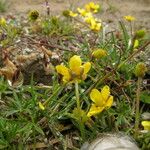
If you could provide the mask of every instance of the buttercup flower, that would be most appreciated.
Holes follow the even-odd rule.
[[[99,11],[100,7],[99,5],[94,3],[95,2],[90,2],[90,3],[85,5],[85,9],[90,12],[97,13]]]
[[[82,65],[82,61],[80,57],[81,56],[74,55],[74,56],[70,58],[69,63],[69,67],[67,68],[66,66],[62,65],[57,65],[56,67],[56,71],[63,76],[63,82],[78,81],[85,80],[87,76],[87,74],[89,71],[91,67],[91,63],[89,62],[87,62]]]
[[[150,131],[150,121],[142,121],[142,123],[141,123],[144,128],[144,130],[146,130]]]
[[[95,20],[95,19],[92,14],[93,13],[88,12],[90,13],[87,13],[84,19],[85,22],[89,24],[91,24],[91,21],[94,20]]]
[[[124,19],[130,22],[135,21],[137,19],[135,17],[131,16],[124,16]]]
[[[69,11],[69,16],[74,17],[78,16],[78,14],[71,11]]]
[[[93,102],[93,104],[92,104],[90,109],[87,115],[89,117],[90,117],[97,114],[101,112],[105,109],[107,109],[111,107],[113,103],[113,96],[110,95],[110,90],[109,86],[106,85],[102,88],[101,93],[99,90],[95,89],[92,90],[90,94],[90,97]]]
[[[91,19],[90,28],[91,30],[96,31],[96,32],[101,30],[102,24],[101,23],[96,21],[95,19]]]
[[[0,24],[1,26],[5,26],[6,25],[6,21],[5,18],[1,17],[3,18],[0,18]]]
[[[77,10],[81,16],[85,17],[87,14],[88,13],[85,9],[77,8]]]

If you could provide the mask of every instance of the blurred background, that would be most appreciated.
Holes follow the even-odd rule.
[[[103,21],[112,22],[118,20],[124,16],[127,15],[131,15],[137,18],[137,22],[139,22],[140,27],[144,27],[148,29],[149,29],[150,23],[150,0],[93,0],[94,3],[95,2],[101,5],[101,10],[99,15],[102,20],[103,18]],[[50,11],[51,15],[59,15],[61,14],[63,10],[70,9],[74,10],[78,7],[82,7],[85,3],[92,1],[92,0],[0,0],[0,15],[5,15],[12,14],[19,15],[23,15],[33,9],[37,10],[42,14],[46,14],[46,7],[45,3],[46,1],[49,3]]]

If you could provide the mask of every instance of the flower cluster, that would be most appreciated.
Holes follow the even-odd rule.
[[[82,61],[80,57],[81,56],[74,55],[74,56],[70,58],[69,63],[69,67],[67,67],[63,65],[57,65],[56,67],[56,71],[63,76],[62,77],[63,82],[67,83],[68,82],[80,82],[81,80],[85,80],[89,71],[91,67],[91,63],[89,62],[87,62],[82,65]],[[96,89],[93,89],[90,94],[90,97],[93,102],[93,103],[88,113],[87,112],[87,117],[90,117],[97,114],[101,112],[105,109],[110,108],[113,102],[113,96],[110,95],[110,89],[107,85],[102,88],[101,92]],[[39,105],[42,110],[43,108],[40,103]]]
[[[79,16],[77,15],[81,16],[84,21],[89,27],[91,30],[97,32],[101,30],[102,26],[101,20],[100,20],[96,18],[95,18],[93,14],[98,13],[100,9],[100,6],[99,5],[94,3],[95,2],[91,2],[87,4],[83,7],[85,8],[77,8],[77,12],[79,13],[72,12],[74,11],[69,11],[69,16],[74,17]]]

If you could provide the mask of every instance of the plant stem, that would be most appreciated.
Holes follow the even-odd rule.
[[[139,126],[139,114],[140,100],[140,91],[142,80],[142,78],[140,77],[138,77],[137,85],[136,98],[136,105],[135,103],[136,107],[135,118],[135,136],[134,134],[135,138],[136,138],[138,134]]]
[[[76,97],[77,109],[80,110],[80,105],[79,92],[78,81],[75,81],[75,93]]]
[[[82,142],[85,138],[84,125],[84,123],[82,121],[82,110],[80,104],[79,94],[79,90],[78,81],[75,81],[75,92],[76,98],[77,108],[79,115],[78,124],[79,122],[79,128],[81,135],[81,140]]]

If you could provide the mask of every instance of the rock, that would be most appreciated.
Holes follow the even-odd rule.
[[[90,144],[86,142],[81,148],[81,150],[139,150],[139,149],[133,140],[133,138],[132,140],[129,136],[119,133],[121,134],[103,134],[92,142]]]

